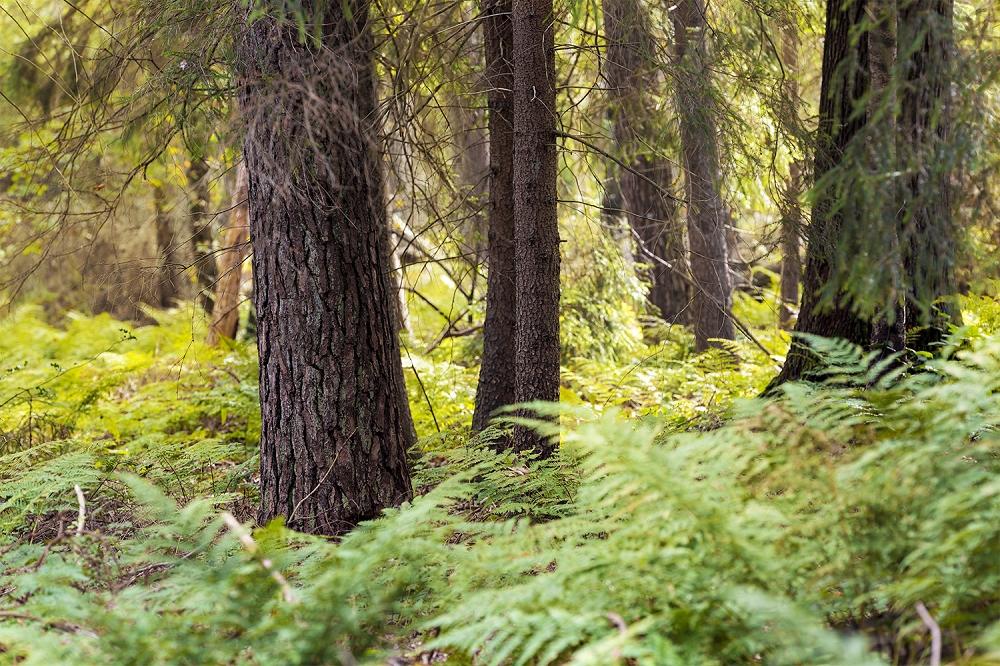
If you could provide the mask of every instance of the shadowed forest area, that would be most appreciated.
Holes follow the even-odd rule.
[[[1000,5],[985,0],[0,0],[0,664],[329,665],[1000,665]]]

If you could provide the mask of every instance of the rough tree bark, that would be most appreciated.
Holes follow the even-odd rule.
[[[679,115],[682,150],[684,156],[687,203],[687,222],[690,263],[694,287],[692,314],[697,350],[703,350],[713,345],[712,339],[734,339],[734,326],[730,314],[732,290],[729,272],[726,227],[729,215],[720,193],[721,181],[718,144],[708,49],[707,26],[704,0],[680,0],[670,13],[675,32],[677,105]]]
[[[869,114],[858,105],[868,92],[870,79],[868,37],[858,31],[865,19],[867,0],[827,0],[827,10],[814,173],[817,180],[839,165],[850,142],[865,126]],[[830,188],[822,188],[814,202],[811,222],[807,230],[806,264],[803,279],[803,296],[795,331],[845,339],[867,347],[872,338],[872,324],[842,303],[820,303],[820,290],[830,279],[833,271],[832,256],[844,221],[834,207]],[[813,356],[801,342],[794,340],[782,369],[769,387],[800,378],[814,362]]]
[[[211,314],[213,307],[213,292],[217,276],[215,259],[213,253],[213,216],[209,214],[210,198],[210,190],[208,178],[209,166],[206,160],[200,157],[192,157],[187,172],[187,177],[190,188],[190,197],[189,212],[193,258],[197,279],[198,301],[207,314]]]
[[[868,96],[869,134],[871,138],[867,143],[867,156],[870,170],[883,176],[869,205],[879,215],[879,225],[886,233],[884,253],[889,270],[883,309],[873,321],[871,348],[880,350],[882,358],[903,350],[905,346],[906,315],[902,289],[903,267],[899,230],[896,220],[902,199],[897,177],[890,175],[899,172],[896,144],[897,124],[896,120],[897,110],[896,87],[892,82],[896,58],[896,33],[897,13],[896,0],[869,0],[865,8],[872,26],[868,32],[869,50],[870,92]]]
[[[900,210],[900,232],[904,269],[909,282],[905,308],[910,348],[923,351],[936,351],[947,334],[949,325],[962,323],[960,309],[947,298],[957,291],[954,270],[957,240],[952,211],[950,180],[954,158],[949,152],[951,75],[953,42],[953,0],[900,0],[898,23],[898,51],[907,56],[901,64],[900,109],[897,150],[903,172],[903,201]]]
[[[556,125],[553,0],[514,0],[512,17],[514,65],[514,197],[516,304],[515,369],[515,401],[558,401],[560,370],[559,301],[560,242],[557,223],[556,186],[557,160],[555,138]],[[514,432],[514,447],[519,450],[534,450],[544,457],[551,454],[555,445],[531,429],[519,427]]]
[[[512,10],[511,0],[485,0],[482,21],[485,37],[490,173],[489,183],[487,304],[484,326],[484,347],[477,389],[473,426],[476,431],[484,428],[495,410],[514,401],[516,291],[514,249],[514,196],[513,181],[514,129],[513,92],[514,87]]]
[[[242,281],[243,266],[249,251],[249,222],[247,210],[247,176],[245,164],[241,162],[237,168],[236,183],[232,198],[229,225],[224,231],[223,246],[217,257],[217,270],[218,274],[213,301],[213,308],[207,340],[207,344],[214,346],[222,339],[235,339],[238,332],[240,296]]]
[[[178,269],[183,265],[177,255],[177,247],[174,236],[174,232],[170,216],[166,208],[166,191],[162,184],[153,184],[153,190],[157,254],[159,262],[156,280],[156,304],[161,308],[167,308],[173,306],[176,302],[179,291],[177,277]]]
[[[604,63],[604,77],[611,92],[613,133],[620,160],[630,168],[618,170],[618,187],[627,222],[640,244],[639,259],[649,267],[647,278],[650,284],[647,300],[667,322],[687,323],[687,308],[690,298],[688,282],[685,277],[684,243],[675,202],[667,193],[672,186],[673,175],[670,163],[658,150],[656,109],[650,108],[650,87],[656,79],[655,45],[648,29],[649,19],[639,0],[604,0],[603,11],[607,51]]]
[[[244,154],[249,175],[249,200],[258,333],[262,421],[260,522],[282,515],[296,529],[325,534],[339,534],[412,496],[406,453],[414,440],[394,322],[383,197],[383,168],[377,153],[372,47],[367,0],[305,5],[304,12],[316,11],[323,30],[319,45],[300,37],[294,24],[263,17],[250,25],[239,45],[241,111],[247,124]]]

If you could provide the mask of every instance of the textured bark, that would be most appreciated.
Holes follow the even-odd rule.
[[[873,323],[871,347],[879,350],[882,357],[902,351],[905,345],[906,314],[902,289],[903,265],[898,226],[896,220],[902,199],[897,177],[888,176],[899,171],[896,146],[897,110],[896,88],[892,81],[896,58],[896,0],[868,0],[866,10],[872,26],[868,35],[869,52],[870,89],[868,108],[871,139],[868,143],[867,157],[870,171],[884,175],[878,188],[869,205],[878,212],[880,229],[885,230],[886,240],[883,251],[890,268],[883,308]]]
[[[556,126],[553,12],[552,0],[513,0],[514,103],[514,196],[516,303],[515,368],[515,400],[520,403],[534,401],[557,401],[559,396],[560,356],[559,321],[559,286],[560,245],[557,221],[556,192]],[[515,429],[514,445],[517,450],[534,450],[543,456],[551,454],[555,445],[530,429],[519,427]]]
[[[156,282],[156,304],[163,309],[175,305],[179,293],[178,272],[182,264],[177,255],[177,246],[175,242],[173,226],[169,214],[166,209],[166,193],[162,184],[154,184],[153,190],[157,252],[159,263]]]
[[[244,162],[237,167],[236,184],[232,198],[229,225],[223,235],[223,246],[217,257],[217,271],[219,276],[216,282],[212,315],[206,343],[214,346],[222,339],[235,339],[238,332],[240,296],[242,281],[243,266],[249,251],[249,225],[247,201],[247,175]]]
[[[300,40],[295,26],[265,18],[252,23],[240,45],[241,78],[240,103],[247,125],[244,153],[249,175],[249,199],[258,336],[262,422],[260,522],[282,515],[293,528],[321,534],[339,534],[412,496],[406,454],[414,440],[392,310],[382,172],[373,122],[375,103],[368,2],[323,3],[321,47]]]
[[[720,192],[721,180],[711,76],[709,66],[705,6],[702,0],[680,0],[671,12],[676,44],[677,105],[680,121],[682,150],[684,156],[687,203],[687,223],[691,270],[694,286],[692,314],[697,350],[703,350],[714,345],[712,339],[734,339],[734,327],[730,314],[732,290],[729,272],[726,232],[728,213]]]
[[[477,390],[473,424],[475,430],[483,429],[496,409],[514,402],[515,370],[515,333],[516,299],[514,236],[514,194],[513,185],[514,125],[513,102],[514,75],[512,67],[513,37],[510,0],[486,0],[483,8],[484,18],[482,22],[485,35],[490,171],[488,221],[488,268],[487,301],[484,329],[484,346]]]
[[[953,0],[900,0],[898,27],[899,52],[908,54],[902,68],[897,148],[904,173],[900,228],[904,267],[909,285],[906,301],[906,319],[911,348],[931,352],[939,346],[947,334],[949,325],[962,323],[959,307],[947,298],[957,291],[954,274],[957,236],[952,212],[949,164],[955,159],[949,153],[951,67],[953,44]]]
[[[207,314],[211,314],[213,307],[213,294],[217,275],[213,249],[213,217],[209,211],[210,199],[210,191],[208,178],[209,164],[202,158],[192,158],[187,173],[188,182],[191,189],[190,196],[189,212],[193,258],[197,279],[198,301]]]
[[[853,138],[866,126],[868,115],[858,104],[868,92],[870,81],[868,39],[866,34],[859,34],[858,27],[865,20],[866,0],[828,0],[814,174],[817,180],[841,163],[845,150]],[[833,269],[832,258],[844,221],[832,206],[830,188],[822,188],[814,202],[811,223],[807,230],[807,247],[802,302],[794,331],[844,339],[866,347],[871,342],[873,330],[871,323],[841,303],[820,303],[820,290],[830,279]],[[802,343],[794,340],[782,369],[769,388],[784,382],[801,378],[814,362],[813,356]]]
[[[687,323],[687,308],[690,298],[684,255],[683,234],[674,200],[666,194],[672,187],[673,175],[670,163],[657,149],[657,112],[650,104],[650,88],[656,80],[655,43],[648,31],[649,19],[639,0],[604,0],[603,11],[607,51],[604,63],[604,77],[611,92],[613,133],[619,160],[628,165],[630,169],[618,169],[618,188],[627,223],[639,242],[639,259],[649,267],[647,277],[650,287],[646,298],[667,322]]]

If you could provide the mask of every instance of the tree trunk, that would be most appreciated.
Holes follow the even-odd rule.
[[[794,315],[793,309],[798,305],[801,264],[799,235],[802,228],[802,218],[800,201],[802,182],[802,165],[796,160],[789,165],[789,175],[784,194],[784,207],[780,224],[781,259],[780,292],[781,303],[779,315],[779,322],[782,329],[788,330],[792,328]],[[785,79],[785,91],[791,112],[797,116],[800,103],[797,77],[798,73],[798,37],[794,26],[789,20],[782,23],[782,63]]]
[[[687,308],[690,298],[684,258],[683,232],[679,224],[675,202],[667,193],[672,187],[673,175],[670,163],[658,150],[656,110],[649,107],[651,87],[656,78],[655,44],[648,30],[649,20],[639,0],[604,0],[603,11],[607,50],[603,73],[613,100],[613,136],[622,162],[629,165],[629,169],[619,169],[619,189],[628,224],[638,240],[640,261],[650,266],[647,277],[650,287],[646,299],[667,322],[687,323]]]
[[[213,247],[213,216],[209,213],[210,201],[210,190],[208,178],[209,164],[202,158],[192,157],[187,173],[188,182],[191,189],[189,211],[194,266],[196,271],[198,292],[198,301],[207,314],[211,315],[213,308],[213,293],[217,275]]]
[[[222,339],[235,339],[238,332],[240,296],[242,281],[243,264],[249,251],[249,223],[247,211],[247,176],[245,163],[241,162],[237,167],[236,184],[232,199],[230,217],[230,225],[224,232],[223,247],[217,257],[217,270],[219,276],[216,283],[212,316],[206,344],[214,346]]]
[[[520,403],[535,401],[557,401],[559,397],[560,360],[559,315],[560,242],[557,223],[556,186],[557,159],[555,139],[556,123],[553,0],[513,0],[514,104],[514,198],[516,301],[515,365],[516,371],[515,400]],[[515,428],[514,445],[517,450],[534,450],[544,457],[552,453],[555,445],[531,429]]]
[[[949,149],[951,76],[953,41],[953,0],[900,0],[898,30],[899,51],[908,55],[901,68],[902,74],[897,146],[903,178],[900,230],[904,267],[909,282],[906,300],[906,316],[911,348],[922,351],[935,351],[948,333],[949,325],[962,323],[958,304],[947,298],[957,292],[954,273],[957,236],[952,215],[950,180],[954,158]]]
[[[241,71],[240,104],[247,123],[244,151],[249,177],[249,200],[258,333],[262,422],[260,523],[281,515],[295,529],[324,534],[339,534],[412,496],[406,455],[415,438],[407,403],[393,314],[393,292],[389,275],[382,164],[377,153],[372,51],[368,1],[319,4],[320,43],[300,38],[295,25],[264,17],[252,23],[238,48]]]
[[[617,164],[609,161],[606,164],[606,174],[602,184],[601,217],[602,225],[611,235],[619,249],[625,270],[634,272],[636,263],[634,250],[635,242],[632,232],[632,228],[623,214],[624,210],[624,204],[619,175],[620,169]]]
[[[159,261],[156,283],[156,304],[161,308],[167,308],[173,306],[176,302],[179,291],[177,279],[177,273],[182,264],[178,258],[173,228],[169,214],[166,209],[166,193],[163,184],[153,184],[157,254]]]
[[[484,88],[485,78],[482,74],[485,61],[483,34],[477,28],[470,37],[468,43],[470,69],[474,74],[456,82],[462,94],[453,95],[451,119],[455,140],[456,156],[455,167],[465,220],[462,224],[462,238],[466,246],[465,250],[469,255],[469,262],[476,270],[472,277],[474,289],[479,271],[488,251],[488,209],[490,162],[487,112],[481,107],[480,96]],[[474,19],[467,4],[462,2],[462,22],[470,22]]]
[[[687,203],[687,222],[691,269],[694,285],[692,317],[697,351],[713,346],[712,339],[734,339],[734,327],[730,314],[732,291],[729,271],[726,232],[728,214],[720,192],[721,182],[711,77],[708,59],[707,28],[704,0],[681,0],[671,12],[676,44],[677,107],[679,112],[682,149],[684,156]]]
[[[881,350],[880,356],[884,357],[902,351],[905,346],[906,315],[903,296],[902,281],[904,268],[896,220],[902,199],[898,179],[892,175],[900,171],[897,156],[897,99],[892,79],[896,58],[896,0],[868,0],[866,8],[872,26],[868,34],[869,48],[870,93],[868,97],[869,126],[873,128],[866,148],[870,171],[881,176],[876,192],[869,204],[878,212],[880,228],[887,230],[884,253],[890,266],[888,283],[882,311],[873,322],[871,348]]]
[[[866,126],[868,113],[858,105],[869,91],[869,55],[867,33],[859,33],[859,28],[865,20],[866,0],[828,0],[814,174],[817,180],[840,165],[850,141]],[[807,247],[802,302],[794,331],[844,339],[866,347],[871,342],[873,329],[870,322],[853,311],[839,299],[832,304],[820,302],[820,290],[832,279],[834,250],[844,221],[833,205],[834,193],[829,186],[819,191],[813,206],[811,223],[807,231]],[[802,342],[794,340],[782,369],[768,388],[773,388],[783,382],[801,378],[814,362],[813,356]]]
[[[394,303],[394,309],[395,329],[398,333],[411,332],[411,323],[407,297],[405,268],[402,260],[400,247],[402,240],[393,233],[391,226],[387,231],[388,235],[389,251],[390,284],[395,294]]]
[[[484,326],[484,347],[478,383],[472,429],[479,431],[485,427],[495,410],[513,402],[515,381],[515,333],[516,295],[514,235],[514,191],[513,187],[514,123],[513,100],[514,76],[512,67],[513,37],[511,0],[485,0],[482,23],[485,36],[490,171],[489,192],[487,305]]]
[[[790,166],[789,178],[785,191],[785,209],[782,216],[780,233],[782,258],[781,259],[780,292],[781,304],[779,316],[781,329],[789,330],[792,326],[794,315],[793,309],[797,306],[799,299],[799,289],[801,266],[799,235],[802,225],[801,207],[799,201],[801,182],[801,169],[798,162],[793,162]]]

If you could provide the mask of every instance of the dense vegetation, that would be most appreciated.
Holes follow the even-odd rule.
[[[107,317],[68,316],[58,327],[45,323],[38,308],[21,307],[3,323],[3,488],[3,659],[27,663],[385,663],[386,656],[448,655],[449,663],[553,663],[785,663],[882,664],[870,648],[914,662],[930,655],[930,637],[914,608],[924,603],[943,630],[945,654],[962,663],[973,653],[985,664],[1000,649],[995,614],[1000,578],[996,560],[1000,526],[1000,442],[995,435],[1000,417],[1000,303],[979,297],[965,301],[967,325],[945,357],[901,378],[852,345],[812,340],[828,365],[813,382],[789,384],[773,399],[752,398],[773,373],[773,363],[748,345],[727,356],[692,356],[689,334],[641,346],[616,362],[567,362],[563,443],[558,457],[545,461],[489,448],[494,429],[470,438],[466,431],[474,388],[475,370],[422,354],[411,358],[423,388],[410,396],[420,432],[413,502],[333,543],[289,531],[278,521],[249,535],[238,526],[255,510],[259,423],[254,350],[242,341],[207,349],[186,310],[156,315],[160,325],[133,328]]]
[[[0,664],[509,665],[1000,664],[1000,22],[989,0],[383,0],[0,0],[0,99]]]

